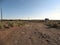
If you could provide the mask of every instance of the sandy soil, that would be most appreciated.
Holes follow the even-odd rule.
[[[1,30],[0,28],[0,45],[60,45],[60,29],[50,28],[49,28],[43,24],[41,23],[28,23],[23,26],[10,28],[11,29],[7,29]]]

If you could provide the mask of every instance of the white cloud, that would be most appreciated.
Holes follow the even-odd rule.
[[[55,19],[59,19],[60,21],[60,10],[57,10],[56,8],[56,10],[44,12],[42,15],[41,13],[42,17],[40,18],[44,18]]]

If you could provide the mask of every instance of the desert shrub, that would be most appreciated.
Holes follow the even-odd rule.
[[[18,26],[22,26],[26,24],[23,22],[18,22],[17,24]]]
[[[57,28],[60,29],[60,24],[57,24]]]
[[[6,24],[5,23],[4,28],[9,28],[9,26],[10,25]]]
[[[60,24],[60,22],[57,23]]]
[[[54,23],[50,25],[52,28],[57,28],[58,26],[58,25]]]
[[[0,29],[3,29],[4,28],[2,23],[0,23]]]
[[[46,25],[50,27],[51,28],[60,28],[60,24],[59,26],[58,22],[50,21],[49,22],[44,25]]]
[[[44,22],[45,25],[50,26],[51,24],[51,22],[49,20],[48,22]]]
[[[20,23],[17,23],[18,26],[20,26]]]
[[[9,28],[9,25],[7,24],[2,24],[4,23],[0,24],[0,29]]]
[[[2,25],[0,23],[0,29],[2,29]]]
[[[7,23],[9,27],[13,27],[13,23],[9,22]]]
[[[0,29],[3,29],[13,27],[13,23],[11,22],[7,22],[5,23],[0,23]]]

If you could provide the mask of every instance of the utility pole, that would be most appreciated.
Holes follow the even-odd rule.
[[[2,21],[2,7],[1,9],[1,23]]]

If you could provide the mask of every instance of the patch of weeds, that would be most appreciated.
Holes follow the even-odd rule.
[[[0,23],[0,29],[2,29],[2,25]]]
[[[23,22],[18,22],[17,24],[18,26],[22,26],[26,24]]]
[[[46,25],[50,28],[60,28],[60,24],[57,22],[55,22],[51,21],[45,24]]]
[[[60,24],[60,22],[57,23]]]
[[[8,26],[13,27],[13,23],[9,22],[8,25]]]
[[[58,26],[57,24],[54,24],[50,27],[55,28],[59,27]]]
[[[5,23],[4,28],[9,28],[9,26],[10,25],[6,24]]]
[[[3,29],[4,28],[2,23],[1,25],[0,23],[0,29]]]

